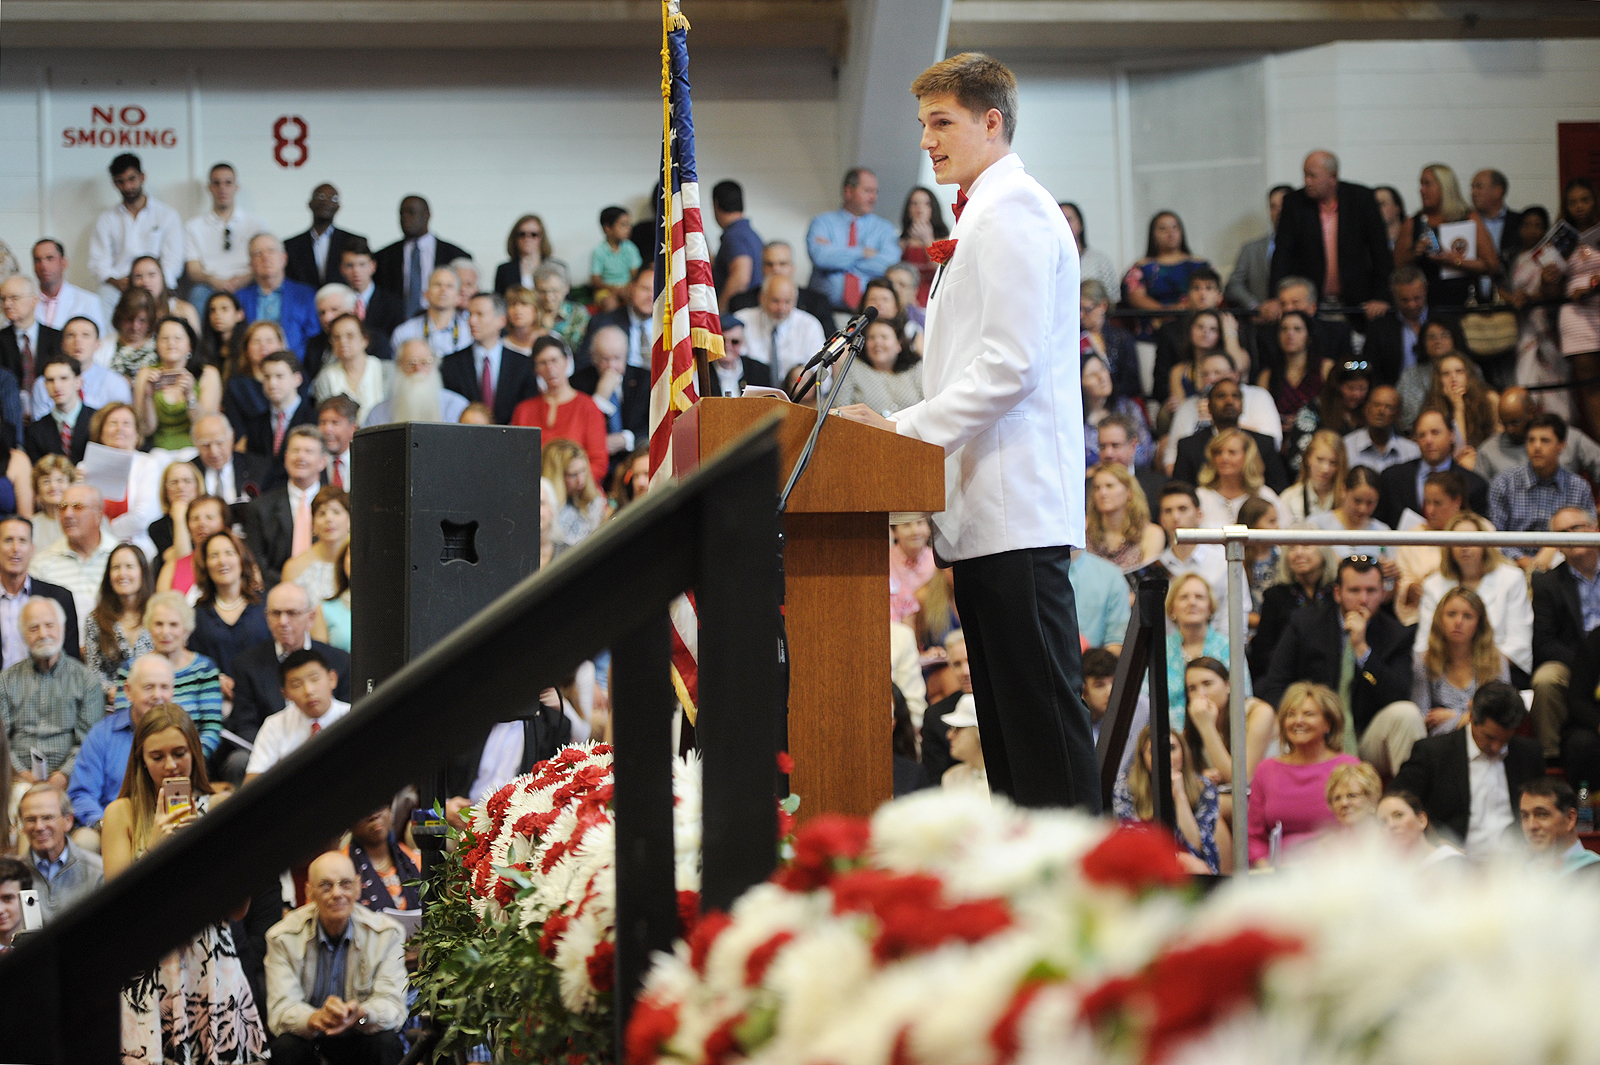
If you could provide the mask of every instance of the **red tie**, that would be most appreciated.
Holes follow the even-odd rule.
[[[365,301],[363,298],[357,297],[356,314],[359,320],[364,320],[366,307]]]
[[[494,384],[491,360],[485,355],[481,385],[482,402],[493,411],[494,405]]]
[[[320,730],[320,721],[313,721],[310,728],[311,735],[316,735]]]
[[[968,202],[968,197],[964,190],[958,189],[958,194],[952,209],[954,218],[959,221],[960,217]]]
[[[277,455],[281,452],[286,429],[286,414],[280,410],[275,410],[273,414],[274,425],[273,454]]]
[[[861,294],[861,281],[855,274],[846,272],[843,293],[843,301],[851,311],[855,311],[859,305]],[[858,247],[858,220],[853,218],[851,222],[847,242],[849,247]]]
[[[21,384],[23,390],[30,390],[33,384],[34,356],[32,345],[28,336],[18,330],[18,336],[23,374]]]
[[[341,473],[341,468],[343,461],[343,457],[341,456],[334,459],[331,483],[335,487],[344,488],[343,479]]]
[[[71,448],[73,434],[72,425],[63,419],[60,424],[61,431],[60,433],[63,450],[63,455],[69,456],[73,453]]]

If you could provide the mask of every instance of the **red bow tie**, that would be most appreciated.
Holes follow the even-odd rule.
[[[958,194],[952,209],[954,217],[958,222],[960,217],[968,202],[968,197],[964,190],[958,189]]]

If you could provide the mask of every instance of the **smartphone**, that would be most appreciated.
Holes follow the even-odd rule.
[[[24,889],[19,892],[23,922],[22,928],[26,931],[34,931],[42,929],[44,925],[44,918],[37,891],[33,889]]]
[[[175,372],[163,372],[156,377],[156,387],[159,389],[164,389],[177,383],[179,379],[179,374]]]
[[[49,776],[46,758],[42,751],[36,747],[30,749],[31,765],[31,771],[37,783],[45,783]]]
[[[161,789],[161,805],[164,812],[169,814],[179,809],[190,807],[192,803],[191,783],[187,777],[170,777],[164,779]]]

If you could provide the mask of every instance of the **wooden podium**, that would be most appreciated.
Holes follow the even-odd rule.
[[[791,657],[788,740],[795,766],[790,785],[801,798],[801,818],[828,811],[867,817],[892,795],[892,710],[888,615],[888,514],[897,511],[942,511],[944,504],[944,455],[936,446],[836,417],[823,427],[811,462],[795,488],[784,516],[787,632]],[[758,398],[705,398],[674,422],[673,439],[676,473],[683,475],[773,410],[783,408],[787,415],[779,430],[781,491],[818,417],[814,408]]]

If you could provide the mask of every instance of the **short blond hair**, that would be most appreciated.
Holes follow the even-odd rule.
[[[1336,753],[1342,753],[1345,724],[1343,707],[1337,694],[1328,686],[1308,681],[1299,681],[1290,685],[1281,700],[1277,715],[1277,730],[1281,749],[1285,751],[1292,749],[1284,730],[1284,721],[1289,711],[1308,701],[1318,708],[1328,728],[1325,738],[1327,748]]]
[[[1180,576],[1171,583],[1165,601],[1165,612],[1168,618],[1173,618],[1173,613],[1178,596],[1185,585],[1192,581],[1198,581],[1205,590],[1210,607],[1210,613],[1214,616],[1218,608],[1218,604],[1214,593],[1208,581],[1198,573],[1190,572]]]
[[[1333,793],[1348,782],[1354,783],[1370,798],[1374,808],[1383,797],[1383,787],[1381,779],[1373,766],[1365,761],[1357,763],[1345,763],[1338,766],[1330,773],[1325,789],[1325,799],[1331,808]]]
[[[964,108],[975,115],[982,116],[992,109],[999,110],[1002,119],[1004,137],[1008,145],[1014,138],[1017,123],[1018,103],[1017,83],[1013,74],[1005,65],[985,54],[977,52],[965,52],[941,61],[929,67],[912,82],[911,93],[920,100],[927,96],[950,95]]]

